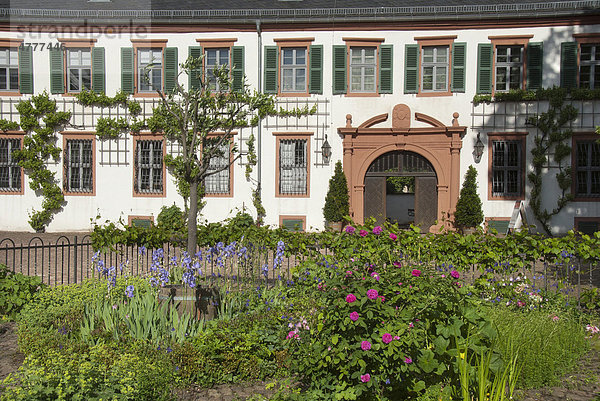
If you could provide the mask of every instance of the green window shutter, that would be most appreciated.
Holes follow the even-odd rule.
[[[575,88],[577,85],[577,56],[578,46],[577,42],[565,42],[561,44],[561,60],[560,83],[561,87],[566,88]]]
[[[309,48],[309,58],[310,62],[309,79],[309,93],[314,94],[323,94],[323,45],[311,45]]]
[[[202,69],[200,68],[198,69],[194,69],[189,71],[188,82],[189,89],[194,89],[198,90],[201,89]],[[189,46],[188,49],[188,57],[198,58],[202,58],[203,51],[202,47],[198,46]]]
[[[346,93],[347,89],[347,69],[346,65],[347,61],[347,49],[345,45],[333,45],[333,94],[342,94]]]
[[[264,93],[277,93],[278,81],[278,46],[265,46],[264,51]]]
[[[33,52],[31,46],[27,46],[19,49],[19,87],[20,93],[25,94],[33,94],[33,69],[32,56]]]
[[[452,47],[452,81],[451,88],[452,92],[465,92],[466,47],[466,43],[454,43]]]
[[[543,55],[543,42],[537,42],[535,43],[529,43],[527,47],[527,89],[532,90],[536,90],[542,87],[542,77]]]
[[[232,61],[231,63],[233,68],[232,75],[233,82],[232,83],[232,89],[235,91],[243,91],[244,87],[244,79],[245,73],[244,68],[245,64],[244,60],[245,56],[245,51],[244,46],[233,46],[232,49]]]
[[[477,78],[477,94],[486,94],[491,93],[492,89],[492,70],[493,56],[492,45],[488,43],[483,44],[478,44],[478,55]]]
[[[418,93],[418,68],[419,50],[419,46],[415,44],[405,44],[405,72],[404,93]]]
[[[393,93],[393,45],[381,45],[379,51],[379,66],[380,70],[379,81],[379,93]]]
[[[134,92],[134,57],[133,48],[121,48],[121,90],[126,93],[133,94]]]
[[[164,91],[168,93],[173,91],[176,87],[176,85],[178,78],[178,49],[175,47],[167,47],[164,51]]]
[[[50,90],[52,94],[59,94],[64,93],[64,66],[63,68],[64,60],[64,52],[59,49],[51,49],[50,52]]]
[[[91,54],[92,58],[92,90],[99,93],[105,93],[105,49],[101,47],[96,48],[92,48]]]
[[[492,230],[496,230],[499,234],[507,234],[510,221],[508,220],[489,220],[487,223],[487,232],[492,234]]]

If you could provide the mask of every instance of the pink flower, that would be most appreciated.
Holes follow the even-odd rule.
[[[350,319],[353,321],[357,321],[359,319],[359,315],[358,312],[355,311],[350,313]]]
[[[294,338],[299,339],[299,336],[296,331],[290,331],[286,337],[286,339],[289,339]]]
[[[359,234],[361,237],[365,237],[368,233],[366,230],[362,229],[361,229],[359,233]]]
[[[417,269],[413,269],[412,271],[412,275],[415,277],[419,277],[421,275],[421,271]]]
[[[400,286],[404,283],[401,282],[399,282],[398,285]]]
[[[394,241],[397,239],[397,235],[393,233],[390,233],[389,236],[390,239]]]
[[[377,226],[373,228],[373,233],[376,235],[382,234],[383,230],[381,226]]]
[[[378,296],[378,297],[381,302],[385,302],[385,297],[383,296]]]
[[[383,343],[388,344],[389,344],[392,340],[393,339],[391,335],[392,334],[387,333],[383,334],[382,339]]]
[[[371,377],[370,378],[370,374],[366,373],[368,374],[362,375],[361,376],[361,382],[365,383],[369,382]]]
[[[348,294],[346,298],[346,302],[351,303],[355,302],[356,300],[356,298],[354,294],[350,293],[351,294]]]
[[[404,363],[405,362],[407,364],[411,364],[413,362],[411,358],[409,357],[405,357]]]
[[[371,343],[368,341],[362,341],[361,344],[361,349],[365,351],[371,349]]]
[[[446,277],[445,274],[442,274],[441,277],[444,278]]]
[[[525,302],[524,302],[520,300],[517,302],[517,304],[520,308],[521,307],[525,306]]]
[[[375,272],[372,272],[371,275],[371,277],[375,278],[378,282],[380,280],[380,276]]]
[[[352,226],[350,225],[345,227],[345,230],[347,234],[354,234],[356,229]]]
[[[450,273],[450,274],[454,279],[458,279],[460,276],[459,272],[455,270],[452,270]]]
[[[368,298],[373,300],[378,298],[378,293],[377,291],[373,289],[369,289],[367,292],[367,294]]]
[[[409,328],[413,328],[414,326],[415,325],[411,322],[410,324],[409,322]]]
[[[393,262],[393,265],[398,268],[401,268],[402,266],[400,262]]]
[[[555,316],[552,317],[552,320],[556,322],[557,320],[558,322],[560,318],[559,317],[555,315]]]
[[[393,340],[400,340],[400,337],[398,336],[393,336]]]

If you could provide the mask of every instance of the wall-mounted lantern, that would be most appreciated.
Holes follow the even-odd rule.
[[[325,135],[325,140],[322,145],[321,149],[323,161],[323,164],[328,165],[329,165],[330,160],[331,156],[331,147],[327,140],[327,135]]]
[[[478,133],[477,136],[477,140],[474,146],[474,158],[476,163],[479,163],[483,154],[484,149],[484,145],[480,138],[480,133]]]

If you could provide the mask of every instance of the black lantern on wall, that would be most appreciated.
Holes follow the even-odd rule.
[[[484,145],[480,138],[480,133],[478,133],[477,136],[477,140],[474,146],[474,153],[475,163],[479,163],[483,154],[484,149]]]
[[[328,165],[329,165],[330,160],[331,156],[331,147],[327,140],[327,135],[325,135],[325,140],[322,145],[321,149],[323,161],[323,164]]]

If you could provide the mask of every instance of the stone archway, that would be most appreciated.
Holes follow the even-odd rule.
[[[460,150],[462,146],[462,137],[466,132],[466,127],[458,124],[458,113],[453,114],[452,125],[446,126],[434,118],[421,113],[415,113],[414,120],[430,125],[425,127],[411,128],[411,112],[408,106],[400,104],[393,107],[392,128],[372,127],[388,120],[388,112],[373,117],[357,127],[352,127],[352,115],[346,115],[346,126],[338,129],[338,133],[343,136],[344,159],[343,164],[350,191],[350,215],[356,223],[364,223],[364,206],[365,176],[370,165],[383,154],[394,151],[408,151],[422,156],[429,161],[435,170],[437,178],[437,224],[431,226],[430,231],[437,231],[441,227],[452,229],[451,218],[455,209],[460,187]]]

